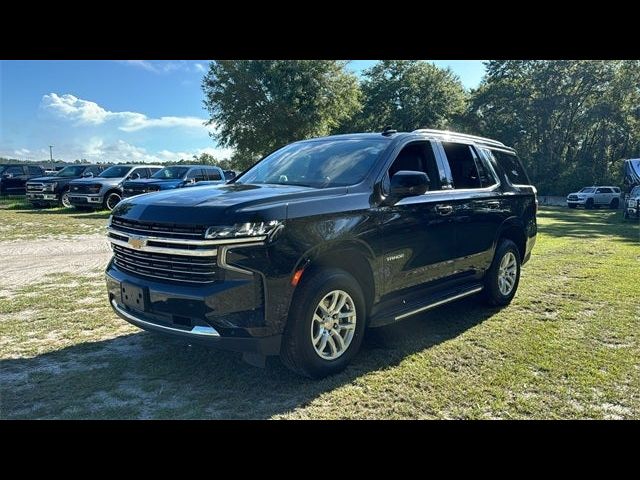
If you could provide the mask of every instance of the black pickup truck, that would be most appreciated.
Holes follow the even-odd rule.
[[[382,134],[351,134],[299,141],[275,151],[226,185],[174,190],[125,199],[114,208],[107,228],[114,255],[106,270],[108,297],[113,308],[122,318],[142,328],[245,353],[245,360],[260,365],[266,355],[279,355],[291,369],[311,377],[321,377],[344,369],[359,349],[365,328],[391,324],[451,301],[478,294],[490,306],[509,305],[518,287],[521,266],[529,259],[536,239],[537,196],[514,150],[495,140],[435,130],[419,130],[405,134],[386,129]]]
[[[37,207],[52,205],[60,205],[66,207],[72,206],[69,200],[69,184],[72,180],[82,178],[91,178],[100,174],[108,166],[100,165],[71,165],[63,168],[55,174],[50,176],[33,178],[28,181],[26,185],[26,196],[27,200]]]
[[[0,167],[0,195],[13,195],[24,194],[27,181],[34,177],[40,176],[44,174],[44,169],[40,166],[35,165],[13,164],[2,164]]]

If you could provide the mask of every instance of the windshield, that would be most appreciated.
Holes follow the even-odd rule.
[[[57,172],[55,176],[62,177],[77,177],[81,176],[86,167],[82,166],[68,166]]]
[[[125,177],[132,167],[128,166],[112,166],[107,169],[99,175],[99,177],[108,178],[118,178]]]
[[[177,167],[168,167],[164,168],[153,174],[151,178],[160,179],[182,179],[187,172],[189,168],[187,167]]]
[[[581,193],[593,193],[595,190],[595,188],[591,187],[585,187],[578,192]]]
[[[633,188],[630,194],[632,196],[640,196],[640,186],[637,186]]]
[[[352,185],[360,182],[371,169],[379,155],[388,145],[387,141],[374,139],[353,140],[337,139],[329,139],[322,141],[310,141],[288,145],[268,156],[241,176],[236,183],[241,184],[251,183],[258,184],[287,184],[321,188]]]

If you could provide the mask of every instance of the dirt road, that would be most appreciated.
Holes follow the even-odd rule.
[[[105,267],[111,255],[111,249],[104,235],[87,235],[67,238],[47,238],[36,240],[29,240],[7,241],[0,242],[0,256],[3,260],[2,265],[2,276],[0,276],[0,294],[6,295],[28,284],[39,282],[44,275],[55,273],[85,273],[96,269]]]

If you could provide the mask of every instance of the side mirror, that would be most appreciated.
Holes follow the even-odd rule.
[[[4,174],[3,173],[2,178],[9,179],[13,178],[13,174],[7,173],[9,174]]]
[[[391,204],[395,204],[400,200],[407,197],[421,195],[428,191],[430,182],[430,180],[426,173],[415,171],[398,171],[390,178],[390,188],[386,203]]]
[[[87,172],[83,174],[83,177],[86,178],[90,178],[94,177],[94,176],[93,172]]]
[[[139,173],[135,172],[129,176],[129,179],[136,180],[141,178]]]
[[[196,182],[195,178],[189,178],[191,179],[187,179],[186,182],[188,184],[192,184],[196,183]]]

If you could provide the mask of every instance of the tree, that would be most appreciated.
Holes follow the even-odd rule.
[[[222,60],[211,62],[202,84],[205,97],[204,103],[211,116],[208,124],[216,126],[216,132],[212,134],[220,145],[235,148],[237,153],[236,162],[248,166],[260,157],[292,141],[328,134],[352,115],[359,108],[359,88],[355,76],[345,71],[345,62],[339,61],[297,60]]]
[[[640,61],[492,61],[487,63],[487,73],[483,82],[477,90],[472,92],[472,100],[465,120],[472,132],[496,138],[516,148],[520,153],[534,182],[542,194],[562,194],[588,184],[620,182],[621,159],[640,153]]]
[[[466,93],[458,77],[454,75],[450,69],[441,69],[430,63],[423,61],[385,60],[377,63],[363,73],[362,93],[363,108],[351,124],[344,125],[340,130],[369,131],[380,131],[386,126],[390,126],[400,131],[411,131],[418,128],[449,128],[457,117],[465,111],[466,103]]]

